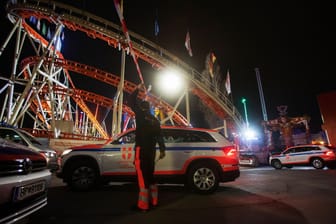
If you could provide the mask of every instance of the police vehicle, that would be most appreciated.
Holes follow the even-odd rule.
[[[290,167],[301,165],[310,165],[317,169],[321,169],[326,166],[330,168],[335,168],[336,162],[336,148],[332,146],[326,145],[319,145],[312,144],[308,145],[300,145],[289,147],[282,152],[278,154],[274,154],[270,156],[269,161],[270,165],[276,169],[280,169],[283,167],[292,168]]]
[[[191,190],[200,193],[211,193],[215,191],[221,182],[234,181],[240,175],[238,154],[235,145],[230,142],[221,134],[216,130],[184,127],[178,127],[164,126],[162,130],[166,147],[166,156],[161,160],[156,160],[155,175],[159,183],[173,183],[184,184]],[[60,158],[60,168],[56,175],[75,190],[88,190],[102,183],[106,183],[112,181],[136,181],[136,176],[134,162],[134,153],[135,133],[135,129],[130,129],[116,138],[103,144],[86,145],[73,147],[64,151]],[[160,150],[157,145],[157,152]]]

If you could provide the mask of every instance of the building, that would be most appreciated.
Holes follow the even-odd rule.
[[[331,91],[333,92],[328,92],[320,94],[317,97],[318,102],[322,119],[322,129],[325,133],[329,144],[336,145],[336,105],[335,101],[336,97],[336,91]]]

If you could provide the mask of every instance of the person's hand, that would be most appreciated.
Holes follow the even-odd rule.
[[[165,152],[164,151],[160,151],[159,158],[159,160],[164,158],[165,156]]]
[[[141,84],[138,84],[137,88],[140,90],[145,90],[145,84],[143,83],[139,83]]]

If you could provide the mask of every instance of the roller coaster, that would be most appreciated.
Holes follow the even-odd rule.
[[[134,118],[134,113],[123,101],[122,94],[132,92],[138,84],[125,80],[122,74],[116,75],[95,67],[67,59],[56,47],[63,28],[76,32],[83,32],[90,38],[106,42],[107,46],[115,49],[125,56],[130,50],[129,42],[121,26],[78,8],[54,1],[44,0],[18,0],[8,2],[6,6],[7,15],[13,27],[0,49],[0,58],[11,39],[15,39],[15,48],[11,74],[7,76],[1,74],[1,83],[5,83],[0,89],[0,93],[3,97],[4,101],[0,116],[0,121],[13,126],[22,126],[28,118],[33,121],[33,129],[35,134],[45,132],[52,133],[54,138],[60,138],[63,132],[75,133],[81,136],[91,136],[95,138],[107,139],[121,132],[127,125],[126,119],[122,120],[123,115],[127,114],[129,119]],[[179,98],[178,102],[173,106],[166,102],[160,97],[151,94],[149,99],[154,107],[160,108],[163,118],[160,123],[191,127],[188,94],[190,93],[199,98],[206,107],[210,108],[219,119],[223,119],[228,128],[239,130],[245,125],[241,116],[228,97],[208,80],[204,79],[201,74],[177,57],[158,45],[131,31],[127,31],[132,42],[132,56],[151,65],[154,70],[173,67],[181,71],[184,77],[189,83],[188,87]],[[78,88],[72,78],[72,72],[103,82],[117,90],[114,98],[104,96]],[[54,29],[54,33],[49,40],[33,27],[30,21],[31,18],[48,22]],[[109,132],[97,115],[109,109],[113,120],[112,127]],[[36,55],[21,58],[23,46],[27,41],[34,50]],[[184,97],[186,104],[186,116],[176,110]],[[139,95],[143,99],[148,95],[143,92]]]

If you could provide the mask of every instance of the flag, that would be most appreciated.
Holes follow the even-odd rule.
[[[185,44],[185,46],[188,51],[189,56],[192,57],[192,52],[190,40],[190,37],[189,30],[186,35]]]
[[[30,22],[34,24],[35,24],[35,20],[36,21],[34,16],[30,16],[29,21]]]
[[[232,93],[231,92],[231,91],[230,76],[229,71],[228,69],[226,77],[225,86],[227,93],[228,94]]]
[[[155,19],[154,26],[154,32],[155,36],[158,36],[159,32],[159,24],[157,19]]]
[[[57,51],[61,51],[62,46],[62,42],[60,36],[58,36],[56,40],[56,45],[55,43],[56,46],[55,47]]]
[[[158,10],[156,7],[155,14],[154,28],[154,32],[155,36],[158,36],[159,32],[159,28],[158,15]]]
[[[48,27],[47,36],[48,40],[52,39],[51,38],[51,34],[50,27]]]
[[[36,27],[37,25],[37,30],[40,30],[40,19],[37,20],[37,24]]]
[[[42,34],[45,35],[47,34],[47,28],[45,23],[43,21],[42,24]]]
[[[208,64],[209,69],[209,73],[212,79],[213,77],[214,79],[214,64],[216,60],[216,57],[214,53],[212,53],[214,52],[210,53]]]

